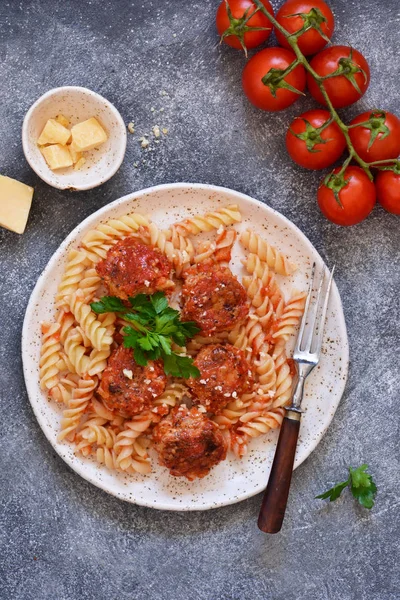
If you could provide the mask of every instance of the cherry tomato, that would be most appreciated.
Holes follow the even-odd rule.
[[[311,60],[310,64],[317,74],[321,76],[329,75],[338,70],[344,74],[339,74],[325,80],[324,83],[325,89],[334,107],[339,108],[347,106],[359,100],[365,92],[368,87],[370,79],[370,70],[367,62],[361,53],[356,50],[346,46],[330,46],[319,53]],[[321,104],[326,104],[322,94],[317,84],[311,75],[307,73],[307,81],[309,90],[312,96]],[[355,87],[350,79],[354,81],[356,86]]]
[[[273,29],[272,25],[268,19],[262,12],[258,10],[252,0],[228,0],[229,10],[225,1],[223,0],[217,9],[216,20],[216,24],[218,32],[224,42],[233,48],[242,49],[255,48],[267,40]],[[269,0],[262,0],[265,7],[270,14],[274,16],[274,12]],[[260,30],[249,30],[249,28],[264,28]]]
[[[334,189],[329,189],[326,177],[318,189],[317,197],[318,203],[322,213],[333,223],[344,226],[349,226],[357,224],[366,218],[372,210],[376,202],[376,193],[374,184],[369,179],[366,173],[360,167],[354,166],[350,166],[346,168],[342,178],[342,183],[338,180],[331,180],[333,184]],[[340,167],[334,170],[333,174],[337,174],[341,171]],[[337,198],[334,195],[336,190]],[[343,185],[342,189],[339,188]]]
[[[344,136],[338,125],[334,122],[327,124],[330,119],[330,112],[320,109],[316,109],[305,112],[293,120],[287,132],[286,139],[286,146],[289,154],[294,162],[305,168],[315,170],[326,168],[334,163],[342,154],[346,146],[346,141]]]
[[[393,170],[383,170],[379,172],[375,180],[375,183],[378,201],[384,209],[393,214],[400,215],[400,167],[397,167]]]
[[[280,74],[290,66],[296,59],[295,55],[292,51],[282,48],[274,47],[264,49],[253,56],[247,63],[243,71],[242,80],[244,91],[249,100],[257,107],[269,111],[278,111],[288,107],[292,104],[301,96],[297,93],[283,86],[288,85],[302,92],[306,84],[306,79],[304,67],[302,65],[298,65],[280,82]],[[266,81],[267,76],[269,83]]]
[[[277,12],[276,19],[282,27],[292,34],[309,25],[316,25],[329,40],[332,37],[334,28],[334,17],[332,12],[328,5],[322,0],[287,0]],[[298,42],[299,48],[303,54],[308,55],[314,54],[320,51],[327,44],[327,40],[322,37],[318,30],[314,28],[310,28],[298,37]],[[286,48],[290,48],[290,45],[283,34],[275,30],[277,40],[280,45]],[[304,15],[308,15],[307,19]]]
[[[354,147],[359,156],[366,162],[371,162],[397,158],[400,153],[400,119],[392,113],[376,110],[363,113],[359,115],[351,121],[350,125],[364,124],[349,129],[349,134]]]

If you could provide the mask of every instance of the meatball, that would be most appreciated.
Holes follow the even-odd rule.
[[[103,372],[101,383],[97,390],[107,408],[116,411],[124,416],[132,416],[152,407],[154,400],[162,394],[166,386],[167,379],[160,361],[153,362],[149,361],[146,367],[139,366],[135,361],[131,349],[120,346],[110,356],[107,366]]]
[[[152,294],[158,290],[162,290],[171,283],[169,277],[171,270],[171,265],[168,260],[159,250],[145,244],[133,237],[128,237],[116,243],[109,249],[105,258],[97,264],[96,269],[108,288],[110,294],[125,300],[140,293]]]
[[[218,414],[230,402],[252,388],[253,382],[253,374],[250,366],[241,350],[231,345],[210,344],[203,347],[196,356],[193,364],[200,370],[200,377],[188,379],[188,384],[194,396],[193,403],[203,405],[210,413]]]
[[[211,468],[226,458],[227,447],[223,436],[217,425],[195,407],[188,409],[184,404],[173,409],[168,416],[162,419],[155,427],[153,433],[154,446],[158,453],[160,464],[169,468],[171,474],[175,476],[183,476],[192,481],[197,477],[201,478],[207,475]]]
[[[186,320],[193,320],[201,329],[201,333],[207,337],[219,332],[232,330],[238,324],[242,323],[248,314],[249,309],[246,292],[244,288],[228,268],[217,265],[203,264],[188,270],[185,274],[185,282],[182,289],[183,307],[183,315]]]

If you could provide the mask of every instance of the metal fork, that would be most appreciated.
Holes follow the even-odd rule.
[[[298,377],[290,406],[286,407],[286,413],[283,420],[278,442],[270,475],[263,499],[258,521],[258,526],[264,533],[277,533],[281,529],[285,513],[291,480],[302,412],[300,407],[303,397],[305,380],[318,363],[320,358],[325,321],[334,270],[334,266],[329,276],[321,308],[320,300],[327,269],[323,268],[315,298],[312,301],[316,272],[316,266],[314,262],[312,269],[312,275],[303,315],[295,347],[293,358],[297,365],[297,373]]]

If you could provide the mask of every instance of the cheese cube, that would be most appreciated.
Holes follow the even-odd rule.
[[[83,158],[83,153],[77,150],[75,144],[72,142],[68,147],[74,164],[75,164]]]
[[[23,233],[25,229],[30,209],[34,191],[33,188],[18,181],[8,177],[0,175],[0,226],[4,227],[19,234]]]
[[[66,128],[69,128],[70,124],[68,119],[64,116],[64,115],[61,114],[57,115],[55,120],[59,123]]]
[[[86,159],[83,157],[82,156],[74,165],[74,169],[75,171],[80,170],[85,163],[86,163]]]
[[[71,132],[65,127],[54,119],[49,119],[46,124],[37,142],[38,145],[59,144],[66,145],[71,136]]]
[[[71,131],[72,135],[72,140],[77,150],[82,151],[87,151],[99,146],[107,140],[107,135],[106,133],[96,118],[93,117],[72,127]]]
[[[41,151],[49,167],[53,170],[69,167],[73,165],[73,161],[70,153],[68,147],[58,144],[42,147]]]

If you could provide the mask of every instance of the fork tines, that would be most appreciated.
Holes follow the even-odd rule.
[[[307,358],[313,359],[312,362],[319,359],[321,350],[323,333],[329,298],[335,266],[332,269],[330,275],[327,268],[323,264],[319,277],[316,276],[317,269],[314,261],[312,268],[311,279],[299,332],[294,352],[294,360],[303,360]]]

